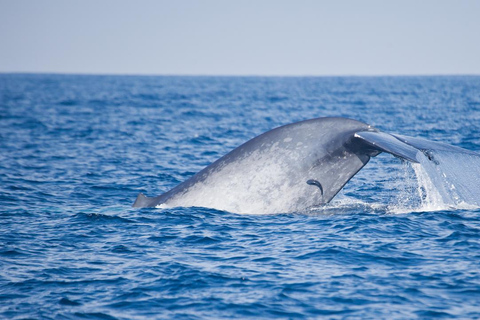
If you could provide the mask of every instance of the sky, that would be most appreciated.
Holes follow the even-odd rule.
[[[388,1],[358,0],[315,1],[305,0],[286,1],[278,0],[134,0],[0,0],[0,72],[166,75],[254,75],[285,76],[388,75],[480,75],[480,0],[392,0]]]

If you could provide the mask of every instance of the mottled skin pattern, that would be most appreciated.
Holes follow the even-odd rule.
[[[238,213],[256,213],[291,212],[304,210],[310,207],[328,203],[361,168],[366,165],[370,158],[382,152],[387,152],[405,160],[416,162],[419,150],[425,154],[428,141],[408,137],[396,136],[381,132],[367,124],[354,120],[342,118],[317,118],[287,125],[273,129],[254,138],[235,149],[169,191],[157,197],[149,198],[140,193],[133,207],[152,207],[163,205],[170,207],[185,206],[209,207]],[[448,148],[452,146],[431,142],[434,146]]]

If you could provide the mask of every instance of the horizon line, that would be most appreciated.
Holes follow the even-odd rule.
[[[475,77],[480,76],[480,74],[471,73],[455,73],[407,74],[328,74],[259,74],[199,74],[180,73],[176,74],[172,73],[127,73],[120,72],[116,73],[100,72],[96,73],[84,72],[55,72],[44,71],[40,72],[24,71],[0,71],[0,75],[37,75],[82,76],[113,76],[152,77],[239,77],[246,77],[287,78],[319,78],[323,77],[327,78],[338,77],[448,77],[452,76],[457,77]]]

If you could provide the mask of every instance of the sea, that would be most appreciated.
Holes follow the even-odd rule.
[[[344,117],[365,122],[385,132],[423,138],[480,152],[480,76],[342,77],[111,76],[42,74],[0,74],[0,319],[455,319],[480,319],[480,211],[478,195],[480,159],[457,156],[439,157],[444,168],[470,179],[466,191],[471,196],[459,200],[453,187],[438,186],[439,177],[426,181],[420,164],[414,165],[384,153],[374,157],[329,204],[298,212],[255,212],[246,214],[199,207],[131,208],[139,192],[155,197],[179,184],[236,147],[262,133],[282,125],[317,117]]]

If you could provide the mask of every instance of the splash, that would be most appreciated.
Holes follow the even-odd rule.
[[[383,204],[376,202],[372,203],[363,201],[359,199],[352,198],[347,196],[343,196],[325,205],[321,206],[316,206],[309,209],[302,213],[314,215],[343,215],[341,214],[350,215],[356,214],[360,212],[378,214],[386,213],[388,208],[385,204]]]
[[[404,170],[404,187],[399,196],[394,203],[389,206],[388,211],[394,213],[449,210],[462,209],[476,209],[480,207],[480,156],[473,153],[462,153],[436,150],[426,152],[419,157],[419,163],[415,164],[409,164],[410,170]]]

